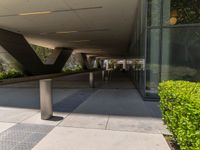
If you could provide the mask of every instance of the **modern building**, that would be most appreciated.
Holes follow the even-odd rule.
[[[93,58],[110,59],[125,59],[132,60],[133,64],[130,70],[132,79],[140,92],[147,100],[157,98],[157,89],[158,83],[164,80],[179,80],[200,81],[200,20],[200,1],[196,0],[106,0],[36,0],[32,1],[24,0],[0,0],[0,56],[11,63],[16,64],[25,72],[33,75],[55,73],[60,72],[65,63],[73,51],[81,54],[86,63],[87,56],[93,56]],[[48,57],[46,63],[42,63],[29,44],[33,44],[53,49],[55,49],[52,55]],[[88,64],[84,63],[87,69]]]

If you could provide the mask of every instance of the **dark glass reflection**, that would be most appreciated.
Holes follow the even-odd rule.
[[[185,24],[200,23],[200,0],[171,0],[170,9],[169,8],[170,14],[168,22],[170,25]],[[165,2],[165,4],[170,4],[167,2]]]
[[[189,28],[169,28],[163,29],[163,36],[162,57],[162,80],[172,80],[170,79],[177,80],[200,81],[200,61],[199,63],[200,57],[200,28],[196,27],[191,28],[187,27]]]

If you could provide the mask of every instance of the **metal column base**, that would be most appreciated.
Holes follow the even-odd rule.
[[[94,78],[94,74],[95,73],[91,72],[89,74],[89,83],[91,88],[94,88],[95,87]]]
[[[47,79],[43,80],[40,80],[40,104],[41,114],[41,118],[42,120],[46,120],[50,119],[53,115],[53,111],[52,98],[52,79]]]

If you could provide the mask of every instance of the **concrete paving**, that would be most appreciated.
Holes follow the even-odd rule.
[[[6,123],[0,122],[0,133],[6,130],[15,125],[14,123]]]
[[[37,145],[32,149],[35,150],[48,150],[52,149],[57,150],[148,150],[170,150],[165,140],[162,135],[158,134],[148,134],[132,132],[128,132],[110,131],[106,130],[86,129],[70,128],[56,127],[54,130]]]
[[[15,123],[19,123],[30,117],[32,117],[34,115],[38,112],[39,112],[38,110],[26,109],[12,108],[0,107],[0,122]]]
[[[33,147],[36,150],[54,149],[67,150],[88,150],[92,149],[97,150],[130,150],[170,150],[162,134],[170,134],[164,125],[161,119],[161,115],[158,102],[144,102],[139,94],[126,74],[118,73],[113,76],[111,81],[101,81],[101,77],[100,74],[96,74],[96,89],[89,89],[88,74],[78,75],[67,77],[58,78],[54,80],[53,85],[54,89],[53,92],[54,116],[52,119],[45,121],[40,119],[38,82],[31,82],[23,83],[0,87],[0,135],[11,128],[20,124],[24,126],[30,125],[30,127],[51,126],[54,130],[48,132],[46,136],[41,138],[37,138],[37,142],[27,147],[27,143],[20,145],[21,149],[29,149]],[[0,139],[1,144],[7,144]]]
[[[22,123],[31,124],[46,125],[57,126],[63,119],[64,118],[69,114],[67,113],[54,112],[54,116],[49,120],[41,120],[41,116],[40,112],[34,115],[35,116],[30,117],[23,121],[22,122]]]

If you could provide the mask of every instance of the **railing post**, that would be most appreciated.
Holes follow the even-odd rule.
[[[91,72],[89,74],[89,83],[91,88],[94,88],[95,87],[94,80],[94,74],[95,73]]]
[[[53,104],[52,99],[52,79],[43,79],[45,80],[40,80],[40,104],[41,114],[41,118],[42,120],[46,120],[50,119],[53,115],[53,106],[52,102]]]

